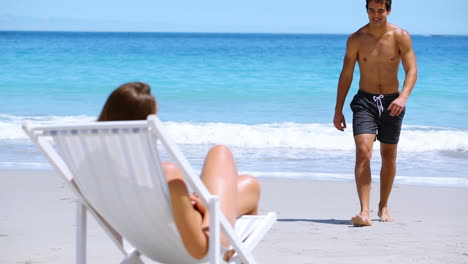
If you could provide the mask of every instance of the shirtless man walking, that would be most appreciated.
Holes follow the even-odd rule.
[[[334,126],[342,132],[347,126],[342,112],[344,103],[352,82],[355,65],[358,61],[360,75],[359,90],[351,102],[351,108],[353,112],[353,131],[356,148],[355,179],[361,208],[360,213],[351,219],[354,226],[368,226],[372,225],[369,206],[371,185],[371,173],[370,164],[372,153],[373,143],[377,138],[380,142],[380,151],[382,163],[380,174],[380,199],[378,213],[381,221],[386,222],[393,221],[388,211],[388,202],[396,172],[397,145],[399,138],[406,102],[415,84],[417,77],[417,64],[410,37],[408,32],[388,22],[387,17],[391,11],[391,0],[366,0],[366,8],[370,22],[349,36],[341,74],[339,78],[334,118]],[[406,73],[401,93],[399,87],[398,73],[400,60]]]

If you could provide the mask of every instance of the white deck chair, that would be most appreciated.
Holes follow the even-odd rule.
[[[203,262],[222,263],[220,233],[224,231],[236,252],[230,263],[256,263],[251,253],[254,248],[276,221],[276,214],[272,212],[261,216],[244,216],[238,219],[234,230],[219,208],[217,196],[211,195],[177,146],[170,139],[157,116],[153,115],[142,121],[95,122],[77,125],[59,125],[33,126],[27,122],[22,125],[25,131],[69,184],[78,199],[77,214],[77,251],[76,262],[81,264],[86,263],[86,212],[91,213],[124,255],[123,263],[142,263],[141,254],[155,261],[163,263],[198,263]],[[185,250],[173,220],[167,184],[164,176],[157,144],[158,139],[182,172],[189,187],[200,196],[210,212],[210,241],[208,254],[204,261],[193,259]]]

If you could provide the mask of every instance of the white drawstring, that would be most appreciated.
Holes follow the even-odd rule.
[[[380,94],[382,95],[377,96],[373,96],[374,103],[375,102],[376,102],[377,107],[379,111],[379,117],[380,117],[382,112],[384,111],[384,106],[383,108],[382,100],[384,97],[384,95]]]

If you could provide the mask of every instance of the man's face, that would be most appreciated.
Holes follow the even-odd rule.
[[[370,1],[368,5],[367,14],[368,12],[369,21],[371,24],[380,25],[385,24],[387,21],[387,17],[390,13],[390,10],[387,10],[386,7],[385,3],[378,3],[374,1]]]

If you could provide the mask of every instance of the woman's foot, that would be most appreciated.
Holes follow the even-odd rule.
[[[228,250],[224,253],[223,260],[226,262],[230,261],[234,254],[236,253],[234,249],[229,249],[231,250]]]

